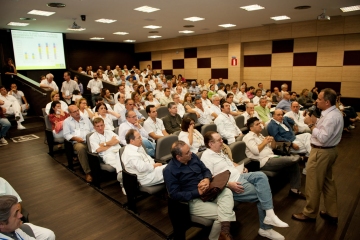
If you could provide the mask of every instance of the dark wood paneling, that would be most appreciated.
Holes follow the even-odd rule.
[[[184,58],[197,58],[197,48],[185,48],[184,51]]]
[[[173,73],[173,70],[164,70],[163,69],[164,75],[168,76],[166,75],[171,75],[172,77]]]
[[[139,53],[136,53],[137,60],[140,61],[151,61],[152,57],[151,59],[151,52],[143,52]]]
[[[346,106],[350,106],[354,107],[354,108],[356,112],[360,112],[360,103],[359,105],[360,99],[358,98],[351,98],[341,97],[341,102]]]
[[[319,82],[315,82],[315,86],[317,87],[319,91],[318,91],[319,93],[322,89],[327,88],[331,88],[336,92],[342,93],[341,92],[341,82],[321,82],[317,81]]]
[[[197,68],[211,68],[211,58],[198,58],[197,61]]]
[[[265,55],[250,55],[244,56],[244,67],[270,67],[271,65],[271,60],[272,56],[271,54],[267,54]]]
[[[288,40],[277,40],[272,42],[272,53],[280,53],[293,52],[294,42],[293,38]]]
[[[224,68],[226,69],[211,69],[211,78],[214,79],[222,78],[224,79],[228,79],[228,68]]]
[[[184,69],[184,59],[174,59],[173,62],[173,69]]]
[[[152,69],[162,69],[162,61],[160,60],[156,60],[158,61],[152,61]]]
[[[293,66],[316,66],[317,62],[317,52],[310,52],[308,53],[294,53],[293,64]]]
[[[292,81],[288,80],[271,80],[271,89],[273,92],[274,87],[278,87],[281,92],[281,85],[283,84],[287,84],[288,86],[288,92],[292,91],[291,90],[292,85]]]
[[[344,57],[343,64],[344,66],[349,65],[360,65],[360,51],[345,51],[344,53]]]

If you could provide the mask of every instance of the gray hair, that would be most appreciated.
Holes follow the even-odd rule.
[[[18,203],[18,198],[12,195],[3,195],[1,196],[0,197],[0,222],[2,222],[6,224],[8,224],[8,220],[10,216],[11,210],[11,209],[14,205]]]
[[[54,75],[50,73],[49,72],[46,76],[46,79],[49,79],[50,77],[54,78]]]
[[[194,81],[192,81],[191,84],[196,84],[196,82]]]
[[[246,108],[253,107],[255,105],[252,103],[247,103],[246,106]]]
[[[176,93],[174,93],[172,94],[172,98],[173,100],[175,96],[180,94]]]
[[[281,87],[281,89],[285,87],[286,86],[287,87],[289,85],[285,84],[282,84]]]
[[[219,98],[221,97],[217,94],[214,94],[211,99],[212,102],[215,98]]]
[[[171,153],[174,159],[175,158],[176,159],[177,154],[178,156],[182,156],[182,152],[181,148],[185,145],[187,144],[183,141],[179,140],[175,142],[174,142],[171,148]]]

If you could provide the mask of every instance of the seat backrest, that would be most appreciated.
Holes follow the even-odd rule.
[[[265,126],[264,129],[262,129],[261,133],[264,137],[269,136],[267,129],[267,126]]]
[[[199,159],[201,159],[203,152],[204,151],[200,152],[197,152],[196,155],[197,155]]]
[[[171,134],[174,135],[179,136],[179,135],[181,131],[181,130],[177,131],[176,131]]]
[[[166,155],[171,154],[171,147],[174,142],[178,140],[178,136],[174,135],[167,135],[169,136],[165,136],[157,140],[155,157],[156,159],[160,159],[162,157]]]
[[[45,125],[46,129],[51,131],[52,130],[52,126],[50,120],[49,121],[49,116],[47,115],[44,116]]]
[[[86,141],[89,153],[90,152],[91,153],[92,152],[91,145],[89,140],[90,136],[94,133],[92,131],[90,134],[89,132],[86,136]]]
[[[244,159],[247,158],[245,151],[246,150],[246,146],[245,142],[241,141],[238,141],[233,143],[229,146],[230,148],[232,153],[233,159],[235,163],[238,163]]]
[[[138,111],[145,117],[146,120],[148,117],[148,115],[145,109],[142,109]]]
[[[113,132],[118,135],[119,127],[115,127],[115,130],[114,128]]]
[[[45,109],[46,108],[42,108],[42,112],[44,117],[47,115]]]
[[[114,120],[113,121],[113,125],[115,128],[119,126],[118,121],[118,119]]]
[[[198,121],[197,115],[194,113],[185,113],[183,117],[183,118],[187,118],[187,117],[192,119],[196,124]]]
[[[215,132],[217,131],[217,127],[216,124],[212,123],[213,124],[206,124],[201,127],[201,134],[204,136],[205,133],[209,131],[215,131]]]
[[[119,151],[120,161],[121,165],[123,170],[125,170],[124,163],[123,165],[122,159],[122,155],[124,151],[126,146],[122,147],[121,147]]]
[[[157,109],[158,117],[159,118],[161,118],[167,116],[169,114],[168,107],[166,106],[162,106]]]
[[[240,129],[244,127],[244,116],[240,115],[238,116],[237,116],[234,118],[237,126],[238,126],[239,130]]]

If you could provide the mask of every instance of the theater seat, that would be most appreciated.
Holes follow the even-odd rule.
[[[244,121],[244,116],[242,115],[238,115],[240,116],[236,116],[234,119],[236,123],[236,124],[240,130],[241,130],[243,134],[245,134],[249,131],[247,127],[245,126]]]
[[[247,158],[245,151],[246,150],[246,146],[245,142],[241,141],[237,141],[229,145],[230,148],[232,153],[233,159],[235,163],[240,164],[244,163],[244,165],[248,170],[249,172],[258,171],[260,170],[260,164],[258,161]]]
[[[172,158],[171,151],[171,147],[174,142],[178,140],[178,136],[176,135],[167,135],[169,136],[165,136],[157,140],[156,146],[155,157],[155,161],[158,162],[165,163],[171,159]]]
[[[206,124],[201,127],[201,134],[204,136],[206,132],[210,131],[214,131],[217,132],[217,128],[216,124],[212,123],[213,124]]]
[[[168,107],[166,106],[162,106],[158,108],[157,111],[157,117],[160,118],[164,117],[168,115],[169,115]]]
[[[53,149],[55,145],[64,143],[64,138],[54,138],[52,128],[52,126],[48,116],[45,111],[45,108],[42,108],[43,115],[45,124],[45,134],[48,146],[49,152],[47,153],[51,156],[54,156],[54,151]]]

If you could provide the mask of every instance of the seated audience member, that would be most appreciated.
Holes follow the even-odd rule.
[[[152,91],[148,91],[146,94],[145,101],[146,99],[145,104],[145,106],[152,105],[153,105],[157,108],[161,106],[159,101],[155,98],[154,97]]]
[[[143,104],[141,96],[136,92],[134,92],[131,94],[131,98],[134,102],[134,108],[139,111],[139,110],[143,110],[145,109]]]
[[[252,98],[252,102],[254,105],[255,106],[259,105],[259,101],[262,96],[262,91],[261,89],[257,89],[255,92],[255,95],[253,99]]]
[[[216,94],[212,96],[212,101],[211,108],[210,108],[215,114],[219,115],[221,112],[220,102],[220,98],[219,95]]]
[[[289,225],[278,218],[274,211],[271,191],[267,176],[262,172],[248,172],[246,168],[242,167],[230,160],[228,156],[222,151],[223,142],[221,137],[217,132],[209,131],[204,135],[205,143],[207,149],[202,153],[201,160],[211,172],[214,177],[226,170],[230,171],[230,177],[226,187],[232,191],[234,200],[240,202],[257,202],[258,213],[260,224],[260,228],[258,231],[259,235],[272,239],[285,239],[282,235],[272,229],[274,227],[288,227]]]
[[[255,97],[254,93],[255,95],[255,88],[252,86],[250,86],[246,94],[247,94],[248,98],[251,100]]]
[[[0,107],[1,107],[4,114],[15,115],[15,118],[17,122],[17,128],[18,130],[22,130],[26,128],[20,123],[24,121],[24,119],[22,113],[21,107],[18,102],[18,101],[14,96],[10,95],[8,95],[7,91],[4,86],[0,86]]]
[[[180,133],[178,137],[178,139],[185,142],[190,147],[190,151],[194,153],[205,150],[204,149],[204,139],[200,132],[199,132],[194,128],[195,122],[190,118],[184,118],[182,121],[181,127],[182,131]]]
[[[22,199],[13,187],[4,179],[0,177],[0,214],[2,217],[0,220],[0,239],[35,239],[52,240],[56,238],[54,232],[49,229],[45,228],[29,223],[21,223],[22,216],[21,211],[22,207],[21,206]],[[32,238],[22,231],[22,225],[24,224],[31,228],[36,238]],[[12,238],[12,234],[16,235],[16,238]],[[9,229],[9,227],[14,227],[13,229]],[[14,205],[16,206],[15,208],[16,210],[13,209]],[[9,216],[5,216],[7,212]],[[16,217],[12,219],[10,216]]]
[[[309,156],[311,150],[310,141],[311,135],[310,133],[306,133],[295,135],[298,131],[298,127],[293,119],[287,117],[283,117],[283,112],[279,109],[274,111],[273,117],[267,126],[268,134],[274,137],[275,141],[280,141],[291,142],[291,152],[296,153],[306,153],[306,156]]]
[[[210,108],[211,106],[211,101],[209,99],[212,99],[210,98],[208,99],[208,94],[206,90],[203,90],[201,94],[201,100],[204,108],[205,107]]]
[[[63,132],[63,124],[64,120],[70,116],[68,113],[64,112],[61,108],[61,103],[57,101],[53,101],[51,105],[51,108],[49,114],[49,121],[51,122],[52,126],[53,134],[54,138],[62,138],[64,137]]]
[[[237,93],[236,93],[238,89],[237,88],[236,86],[232,86],[232,91],[234,95],[234,99],[233,100],[237,105],[238,103],[238,109],[243,110],[245,110],[246,103],[247,103],[251,102],[246,93],[246,87],[245,85],[241,85],[240,87],[240,91]],[[235,99],[237,102],[234,101]]]
[[[46,75],[46,79],[41,80],[40,87],[43,88],[48,89],[52,91],[59,91],[57,84],[56,84],[54,80],[53,82],[54,77],[53,74],[49,73]]]
[[[80,112],[78,107],[74,105],[69,105],[69,111],[70,117],[66,118],[63,123],[63,131],[65,139],[72,142],[75,151],[77,151],[79,161],[85,174],[86,174],[85,178],[87,182],[92,182],[92,178],[90,172],[91,171],[89,165],[87,155],[86,135],[93,131],[93,126],[89,119],[80,115]],[[79,125],[81,126],[79,129]]]
[[[83,97],[80,92],[79,90],[75,90],[74,89],[73,94],[72,100],[75,104],[76,105],[79,99],[83,98]]]
[[[180,127],[182,121],[181,117],[177,113],[177,105],[173,102],[168,104],[168,108],[169,114],[163,118],[163,122],[167,133],[171,134],[182,129]]]
[[[317,87],[313,87],[309,93],[309,97],[314,101],[316,101],[318,97],[318,93],[319,95],[318,90],[318,88]]]
[[[221,99],[226,99],[227,93],[225,91],[225,84],[221,83],[219,85],[219,91],[218,89],[217,93]]]
[[[182,90],[183,90],[181,86],[179,85],[175,87],[175,92],[179,95],[180,99],[180,101],[183,105],[184,102],[185,94]]]
[[[253,117],[257,117],[258,118],[260,122],[262,122],[258,114],[254,109],[254,104],[252,103],[247,103],[246,106],[246,111],[242,114],[244,117],[244,124],[246,127],[247,121],[248,119]]]
[[[198,86],[201,92],[203,91],[201,90],[207,90],[207,86],[204,84],[204,80],[202,79],[200,79]]]
[[[268,104],[266,99],[265,98],[261,98],[263,99],[260,99],[259,105],[255,107],[254,108],[258,115],[260,120],[261,120],[266,126],[271,119],[270,108],[270,106]]]
[[[209,79],[209,84],[210,82],[209,86],[209,90],[211,90],[211,85],[214,85],[214,90],[212,91],[217,92],[218,91],[218,87],[216,83],[215,84],[215,79]]]
[[[74,76],[74,81],[78,83],[79,88],[81,96],[84,92],[84,90],[83,85],[79,79],[79,76],[77,75]],[[84,73],[85,75],[85,72]]]
[[[355,128],[355,122],[360,120],[360,118],[357,114],[355,110],[352,106],[344,106],[341,102],[341,95],[339,92],[337,95],[336,103],[336,107],[342,112],[344,120],[344,130],[348,132],[349,130],[348,128],[352,129]]]
[[[223,83],[223,78],[218,78],[218,84],[217,82],[218,88],[220,84]],[[225,85],[225,84],[224,83],[224,85]],[[219,87],[219,89],[220,89],[220,88]]]
[[[111,106],[107,103],[105,103],[103,98],[101,97],[96,97],[95,100],[95,105],[93,109],[92,110],[95,114],[96,110],[96,106],[100,103],[104,103],[106,106],[108,110],[113,110]]]
[[[86,117],[90,119],[92,119],[94,114],[93,113],[90,108],[87,104],[87,100],[84,98],[82,98],[77,101],[76,105],[79,109],[80,111],[80,115],[84,117]]]
[[[119,127],[119,129],[118,134],[120,138],[120,142],[122,145],[126,145],[127,143],[125,136],[128,131],[128,130],[133,129],[139,132],[139,133],[142,137],[142,142],[144,145],[148,154],[153,157],[155,153],[155,143],[150,142],[148,138],[149,138],[149,135],[145,128],[141,126],[137,118],[137,116],[135,112],[131,110],[130,110],[125,113],[125,122],[122,123]]]
[[[199,119],[200,116],[199,113],[195,110],[195,106],[193,102],[192,103],[192,98],[190,94],[191,93],[186,93],[184,99],[184,103],[183,103],[186,113],[195,113]]]
[[[177,141],[172,145],[171,152],[173,157],[165,168],[163,174],[165,182],[170,198],[176,201],[185,202],[189,203],[190,214],[212,220],[214,220],[209,236],[209,240],[226,239],[232,239],[230,232],[230,222],[236,220],[235,212],[233,211],[234,203],[232,193],[230,189],[226,188],[212,201],[204,202],[199,197],[209,188],[210,180],[212,178],[212,174],[209,169],[207,169],[202,161],[195,154],[190,151],[190,147],[183,141]]]
[[[266,90],[266,92],[265,96],[262,96],[267,99],[267,102],[271,104],[272,102],[272,98],[271,94],[272,94],[270,89],[268,90]]]
[[[132,174],[136,174],[138,182],[142,186],[151,186],[159,184],[164,182],[163,173],[163,169],[168,165],[163,165],[160,163],[155,163],[154,159],[146,153],[142,145],[142,137],[137,130],[129,129],[125,136],[126,142],[127,144],[124,151],[122,155],[122,160],[126,171]]]
[[[163,88],[161,83],[156,84],[157,88],[153,91],[153,95],[154,95],[156,99],[160,100],[160,97],[161,99],[164,95]]]
[[[171,97],[171,89],[167,88],[165,88],[164,91],[164,97],[163,95],[160,99],[160,103],[162,106],[166,106],[171,102],[173,102],[173,99]]]
[[[308,108],[314,105],[314,101],[308,96],[309,92],[309,90],[307,89],[303,89],[301,93],[299,98],[298,99],[298,103],[304,107],[304,108]]]
[[[134,111],[137,117],[137,119],[139,122],[143,122],[145,119],[145,118],[134,106],[134,101],[131,99],[126,99],[125,102],[125,109],[120,112],[120,118],[118,120],[119,125],[124,122],[126,122],[126,118],[125,116],[126,112],[130,111]]]
[[[258,90],[259,88],[262,92],[261,96],[265,96],[266,94],[266,90],[267,92],[266,88],[265,90],[262,83],[258,83]]]
[[[27,112],[29,108],[29,105],[25,96],[23,92],[17,89],[17,85],[14,83],[11,84],[11,90],[7,93],[10,95],[14,96],[17,100],[20,106],[21,106],[22,114],[23,115],[27,115]]]
[[[288,92],[288,85],[284,83],[284,84],[281,85],[281,93],[283,97],[284,95],[285,94],[283,93]]]
[[[7,118],[6,119],[4,113],[4,109],[1,107],[1,103],[0,104],[0,126],[1,124],[0,133],[0,147],[8,144],[7,140],[5,138],[6,135],[11,126],[11,124]],[[0,101],[1,102],[1,100]]]
[[[64,101],[60,100],[60,96],[58,92],[57,91],[53,91],[50,96],[51,100],[51,102],[50,102],[46,105],[45,110],[46,114],[49,114],[49,112],[51,108],[51,103],[54,101],[59,101],[61,105],[61,109],[65,112],[68,112],[68,106]]]
[[[223,102],[220,104],[222,113],[218,115],[214,122],[217,126],[217,130],[221,136],[227,140],[227,144],[231,144],[231,143],[235,142],[236,139],[242,135],[242,134],[241,130],[237,127],[234,117],[230,114],[230,104],[226,102]]]
[[[207,93],[207,98],[211,99],[214,94],[216,94],[215,86],[216,87],[218,86],[216,85],[210,85],[209,89]]]
[[[231,91],[231,85],[230,84],[226,84],[225,87],[225,92],[227,93]]]
[[[290,94],[288,92],[284,92],[282,96],[283,97],[281,101],[276,105],[276,109],[280,109],[284,111],[285,113],[291,111],[291,107]]]
[[[119,114],[121,114],[121,113],[125,108],[125,94],[120,93],[119,95],[118,93],[118,100],[114,107],[114,111]]]
[[[145,87],[143,85],[139,84],[137,85],[139,85],[137,89],[137,93],[139,94],[141,100],[140,100],[143,104],[144,106],[145,97],[146,96]]]
[[[101,97],[103,98],[104,102],[105,103],[110,104],[108,105],[113,106],[115,105],[115,101],[109,90],[107,88],[103,88],[101,92]]]
[[[146,107],[146,111],[148,115],[148,117],[144,122],[144,129],[148,132],[149,136],[149,138],[155,141],[155,140],[159,139],[164,136],[168,136],[169,135],[166,131],[162,120],[158,118],[157,117],[157,111],[155,106],[153,105],[149,105]]]
[[[202,100],[200,99],[195,99],[195,111],[199,114],[198,121],[201,124],[209,124],[213,122],[212,119],[217,117],[217,114],[213,112],[212,111],[210,108],[206,107],[204,108],[202,105]]]
[[[64,71],[64,80],[65,80],[62,84],[61,90],[62,96],[64,100],[68,105],[71,104],[72,100],[72,94],[74,90],[78,90],[80,91],[78,84],[75,81],[71,79],[71,75],[70,72],[66,71],[65,73]]]
[[[234,95],[231,91],[231,93],[228,93],[226,98],[226,102],[230,104],[230,114],[233,116],[238,116],[242,114],[242,112],[238,110],[238,109],[234,102],[233,103]]]
[[[260,121],[256,118],[250,118],[247,123],[249,129],[249,133],[244,136],[243,140],[246,144],[246,154],[248,158],[253,159],[259,161],[261,170],[266,171],[279,171],[284,168],[288,168],[290,176],[290,188],[289,195],[291,195],[305,200],[305,195],[300,192],[301,182],[301,176],[298,162],[301,158],[297,155],[289,156],[278,156],[274,154],[272,150],[276,147],[276,143],[273,137],[270,136],[264,137],[261,133],[262,130]]]
[[[192,80],[191,85],[188,90],[188,92],[192,95],[190,96],[195,97],[200,94],[200,90],[198,86],[196,86],[196,82],[194,80],[193,82]]]
[[[105,125],[105,129],[113,131],[114,130],[114,126],[113,121],[119,119],[121,115],[111,110],[108,110],[106,105],[104,104],[106,103],[99,103],[96,105],[95,112],[93,118],[102,118],[104,121]]]
[[[172,96],[172,98],[177,107],[177,112],[180,116],[182,119],[185,113],[185,109],[183,105],[182,105],[180,101],[180,97],[179,94],[175,93]]]
[[[273,103],[277,103],[281,101],[282,99],[282,94],[280,92],[278,87],[274,87],[274,92],[272,94],[272,101]]]
[[[295,91],[291,91],[290,94],[290,102],[297,101],[297,93]]]
[[[298,127],[298,133],[306,133],[304,132],[310,133],[311,131],[307,124],[304,123],[304,116],[302,111],[300,111],[300,106],[298,102],[297,101],[293,101],[291,104],[291,111],[288,112],[283,116],[286,117],[293,119],[295,123]]]
[[[119,99],[119,95],[121,94],[125,95],[124,96],[126,100],[126,96],[125,87],[124,85],[119,85],[118,90],[118,92],[114,94],[114,100],[115,104],[117,103]],[[131,97],[132,96],[128,97],[131,98]]]

